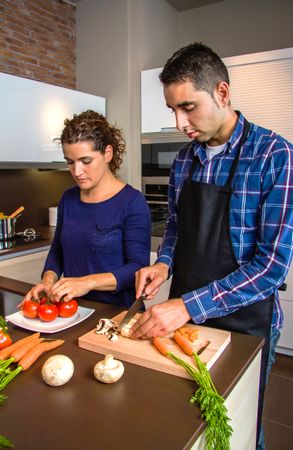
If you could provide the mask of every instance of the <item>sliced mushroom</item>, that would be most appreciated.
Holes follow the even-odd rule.
[[[97,325],[95,333],[99,334],[104,335],[110,340],[116,340],[118,337],[118,326],[116,322],[111,319],[103,318],[102,317]]]

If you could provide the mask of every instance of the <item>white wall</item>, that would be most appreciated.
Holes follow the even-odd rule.
[[[163,0],[84,0],[77,4],[76,20],[77,26],[77,89],[105,96],[107,101],[107,117],[112,122],[117,122],[118,126],[122,128],[127,142],[127,157],[120,173],[121,178],[135,186],[140,188],[141,184],[140,129],[140,71],[148,65],[155,67],[163,61],[176,49],[178,42],[177,20],[178,16],[175,10]]]
[[[293,0],[228,0],[214,4],[179,13],[179,37],[180,47],[184,46],[194,41],[200,41],[211,47],[222,57],[226,57],[250,53],[293,47],[293,34],[292,30],[293,4]]]
[[[179,16],[176,10],[164,1],[159,0],[144,0],[142,3],[142,69],[146,69],[160,67],[174,52],[178,47],[178,20]]]
[[[106,98],[106,115],[112,121],[116,121],[123,129],[127,124],[123,119],[124,114],[128,116],[128,94],[127,90],[129,73],[128,75],[127,51],[128,47],[128,30],[126,0],[85,0],[77,5],[76,17],[77,37],[77,89],[86,91],[97,94],[100,93]],[[127,179],[127,167],[123,174]]]

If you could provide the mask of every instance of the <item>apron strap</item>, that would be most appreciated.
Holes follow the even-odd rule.
[[[234,175],[236,171],[238,163],[240,157],[241,149],[246,140],[247,136],[249,132],[250,126],[249,122],[244,118],[244,123],[243,132],[240,139],[238,146],[238,150],[231,167],[228,179],[225,185],[226,188],[231,188],[232,183]]]
[[[192,181],[192,177],[195,170],[195,169],[197,162],[197,157],[198,159],[197,155],[193,157],[189,172],[187,180],[188,180],[188,182]]]

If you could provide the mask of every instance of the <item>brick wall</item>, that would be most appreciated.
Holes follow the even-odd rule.
[[[59,0],[0,0],[0,71],[68,88],[75,89],[76,79],[76,39],[75,6]]]

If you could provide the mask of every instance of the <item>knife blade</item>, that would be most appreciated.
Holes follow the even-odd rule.
[[[132,305],[127,312],[118,326],[118,327],[117,331],[120,332],[123,327],[127,325],[130,321],[141,308],[143,305],[144,307],[144,299],[145,301],[147,295],[143,293]]]

